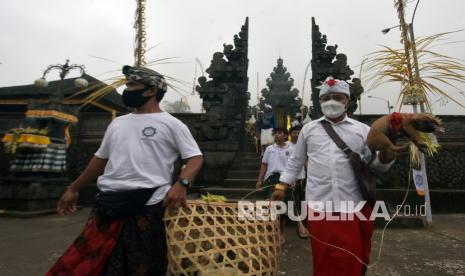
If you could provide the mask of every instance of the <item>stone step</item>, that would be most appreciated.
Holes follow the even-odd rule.
[[[258,159],[235,159],[232,165],[253,165],[259,168],[260,164],[260,160]]]
[[[258,176],[259,170],[257,169],[255,170],[229,170],[227,174],[227,179],[256,179]]]
[[[236,156],[235,160],[233,161],[251,161],[253,160],[258,161],[262,160],[258,157],[260,156],[254,156],[238,157]]]
[[[241,170],[259,170],[260,166],[260,164],[259,163],[247,164],[241,164],[233,163],[229,170],[229,171],[236,170],[234,171]]]
[[[237,159],[242,158],[257,158],[259,157],[256,152],[238,152],[236,156]]]
[[[251,188],[238,188],[216,187],[208,187],[210,188],[205,188],[201,190],[201,194],[206,194],[208,193],[216,195],[222,195],[226,197],[228,201],[235,201],[243,199],[244,200],[263,200],[265,197],[263,193],[264,192],[260,192],[252,193],[255,189]],[[243,197],[247,195],[248,195],[248,193],[250,195],[245,198]]]
[[[248,188],[252,189],[255,188],[256,182],[256,176],[255,178],[243,179],[225,179],[223,185],[220,187],[231,188]]]
[[[244,144],[244,149],[242,150],[250,152],[254,152],[256,148],[255,145],[250,144],[246,144],[245,146]]]

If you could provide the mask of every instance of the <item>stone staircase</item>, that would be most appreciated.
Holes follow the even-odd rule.
[[[207,187],[200,190],[201,195],[209,193],[217,195],[222,195],[226,197],[228,201],[233,202],[240,200],[245,196],[255,190],[256,181],[258,176],[260,164],[260,158],[255,152],[249,151],[251,152],[239,152],[229,170],[222,186],[214,187]],[[264,199],[261,192],[256,192],[244,199],[247,200],[257,200]]]

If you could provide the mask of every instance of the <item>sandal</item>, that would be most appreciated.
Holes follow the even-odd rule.
[[[306,232],[303,236],[300,232],[299,229],[296,229],[297,236],[301,239],[308,239],[308,235]]]

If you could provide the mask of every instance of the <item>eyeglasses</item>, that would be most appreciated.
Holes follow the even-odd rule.
[[[320,101],[324,102],[332,99],[336,101],[341,102],[345,101],[347,98],[347,96],[342,94],[327,94],[320,97]]]

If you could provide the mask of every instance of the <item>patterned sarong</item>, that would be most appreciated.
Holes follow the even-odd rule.
[[[79,236],[49,271],[45,276],[104,275],[165,275],[167,267],[167,259],[165,230],[162,218],[164,210],[160,204],[146,207],[143,213],[134,217],[123,219],[104,219],[93,210],[90,216],[88,222]]]

